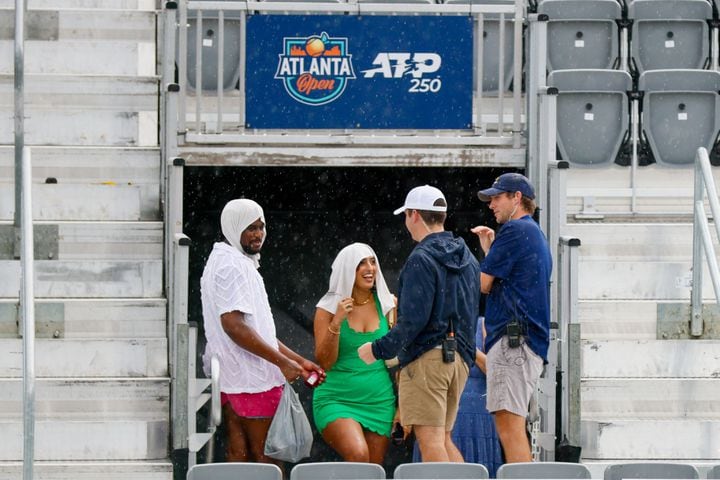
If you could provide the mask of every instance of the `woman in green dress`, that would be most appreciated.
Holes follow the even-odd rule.
[[[368,366],[358,357],[357,348],[386,334],[390,326],[387,318],[394,315],[395,301],[384,280],[375,252],[367,244],[355,243],[342,249],[333,262],[328,293],[318,302],[314,321],[315,353],[316,360],[327,373],[326,381],[315,390],[313,400],[314,420],[325,441],[347,461],[381,463],[387,450],[395,412],[396,401],[391,378],[384,361],[379,360]]]

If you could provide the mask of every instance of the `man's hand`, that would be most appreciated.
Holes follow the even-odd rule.
[[[477,235],[479,239],[481,247],[486,254],[494,241],[495,237],[495,231],[487,226],[478,226],[471,228],[471,232]]]
[[[304,358],[300,364],[304,371],[302,375],[305,380],[314,372],[316,372],[320,375],[318,381],[316,385],[320,385],[325,381],[326,377],[326,372],[320,366],[313,362]]]
[[[288,382],[292,382],[296,380],[301,377],[306,378],[309,374],[302,366],[295,361],[287,357],[284,357],[284,360],[278,365],[283,375]]]
[[[358,354],[360,358],[367,364],[371,364],[377,360],[374,355],[372,351],[372,345],[369,341],[358,348]]]

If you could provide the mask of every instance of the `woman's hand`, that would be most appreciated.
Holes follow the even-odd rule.
[[[352,297],[348,297],[339,301],[335,315],[337,317],[341,320],[347,316],[353,309],[353,301]]]

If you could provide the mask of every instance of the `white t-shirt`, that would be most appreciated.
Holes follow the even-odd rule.
[[[205,332],[207,343],[203,359],[206,375],[210,369],[210,361],[213,355],[217,355],[220,362],[220,388],[223,393],[256,393],[263,392],[284,384],[285,378],[277,366],[251,353],[237,345],[225,332],[221,324],[220,316],[231,311],[243,312],[246,324],[254,329],[262,339],[274,348],[278,348],[275,326],[263,280],[250,258],[246,256],[230,245],[223,243],[215,243],[207,262],[201,280],[201,294]]]

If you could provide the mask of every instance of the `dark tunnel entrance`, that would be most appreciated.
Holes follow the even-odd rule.
[[[316,167],[187,167],[184,176],[184,232],[191,238],[190,266],[189,319],[200,326],[198,354],[204,350],[199,282],[205,262],[214,242],[222,240],[219,221],[220,212],[228,200],[244,197],[257,201],[264,209],[267,226],[267,238],[263,247],[260,271],[264,279],[275,319],[279,339],[302,355],[313,357],[312,322],[316,303],[327,290],[331,264],[339,249],[352,242],[363,242],[372,246],[378,255],[383,273],[392,292],[396,292],[397,278],[404,262],[414,245],[404,226],[403,216],[391,213],[403,204],[407,192],[417,185],[430,184],[443,190],[449,206],[445,229],[464,238],[473,252],[479,253],[477,238],[468,231],[473,226],[481,224],[496,227],[494,218],[488,208],[477,199],[477,191],[490,185],[495,178],[509,169],[490,168]],[[391,472],[396,464],[411,460],[412,445],[402,448],[390,447],[385,463],[386,471]],[[311,461],[328,461],[341,459],[316,434]],[[298,389],[312,423],[311,391],[302,386]],[[221,461],[224,448],[220,432],[215,460]]]

